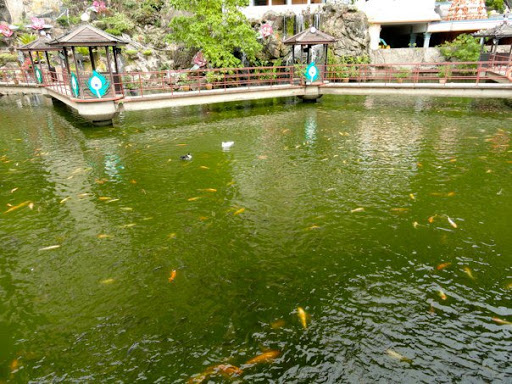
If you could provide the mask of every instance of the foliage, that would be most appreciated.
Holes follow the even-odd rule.
[[[441,52],[444,57],[448,60],[452,60],[465,62],[472,61],[478,61],[480,54],[480,45],[478,39],[468,34],[460,34],[456,39],[451,42],[447,42],[439,46]]]
[[[112,29],[117,30],[122,33],[128,33],[132,32],[135,27],[135,23],[127,16],[123,13],[118,13],[113,16],[102,19],[100,23],[95,24],[100,28],[104,27],[104,29]]]
[[[450,78],[452,74],[452,69],[450,65],[444,65],[439,68],[438,77],[441,78]]]
[[[18,58],[17,55],[13,54],[5,53],[0,53],[0,66],[2,66],[10,62],[17,62]]]
[[[143,51],[142,54],[147,57],[147,56],[151,56],[152,54],[153,53],[151,49],[147,49]]]
[[[257,40],[257,34],[250,26],[239,8],[248,5],[248,0],[168,0],[171,6],[180,11],[184,11],[186,15],[174,17],[170,24],[173,33],[168,37],[175,42],[182,42],[186,47],[202,51],[205,57],[213,67],[237,67],[241,65],[241,60],[234,55],[236,51],[243,52],[250,61],[254,60],[257,53],[262,49]]]
[[[486,0],[486,2],[485,3],[488,10],[492,10],[490,9],[497,11],[501,13],[505,11],[505,5],[504,0]]]
[[[165,0],[143,0],[138,8],[133,10],[133,17],[137,23],[142,24],[154,24],[158,25],[160,21],[160,12],[165,4]]]
[[[112,28],[108,28],[104,31],[112,35],[117,36],[121,36],[122,34],[122,32],[118,29]]]
[[[56,20],[59,25],[63,27],[69,27],[67,26],[77,25],[81,23],[81,21],[80,17],[76,16],[69,16],[69,18],[64,16],[61,16]]]
[[[411,73],[411,72],[409,69],[405,68],[401,68],[398,72],[394,74],[395,78],[399,79],[403,79],[409,77]]]
[[[23,33],[18,36],[17,41],[20,46],[23,45],[25,45],[37,39],[37,36],[33,34],[29,33]]]
[[[89,55],[89,49],[86,47],[76,47],[75,50],[75,52],[80,54],[85,57],[88,57]]]
[[[128,50],[124,50],[124,54],[130,59],[135,59],[138,53],[138,51],[137,50],[133,50],[127,49]]]

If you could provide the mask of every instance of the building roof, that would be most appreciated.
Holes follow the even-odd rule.
[[[48,44],[61,47],[80,46],[92,47],[99,46],[115,46],[123,44],[127,44],[127,42],[117,37],[103,31],[88,24],[84,24],[53,40]]]
[[[18,48],[18,50],[23,51],[55,51],[61,49],[58,47],[49,45],[50,39],[46,37],[39,37],[39,38],[33,41]]]
[[[463,20],[482,19],[486,19],[488,18],[484,0],[453,0],[445,20]]]
[[[473,34],[473,36],[478,37],[489,37],[501,39],[503,38],[512,37],[512,25],[506,22],[503,23],[493,28],[482,30],[479,31]]]
[[[334,43],[337,39],[334,37],[318,30],[316,28],[312,27],[301,32],[285,40],[283,44],[290,45],[306,45],[329,44]]]

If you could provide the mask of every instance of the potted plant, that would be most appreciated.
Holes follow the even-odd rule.
[[[133,96],[137,96],[138,92],[136,88],[136,86],[131,77],[132,76],[123,76],[122,82],[123,82],[124,89],[128,90],[129,95]]]
[[[350,78],[350,72],[348,67],[344,66],[341,66],[337,68],[339,76],[342,80],[344,83],[348,83]]]
[[[398,83],[402,83],[404,79],[410,76],[410,72],[409,70],[405,68],[402,68],[394,75]]]
[[[211,71],[207,73],[205,77],[206,83],[205,87],[206,87],[207,90],[209,90],[213,89],[213,83],[218,81],[218,76],[215,72]]]
[[[439,83],[444,84],[448,81],[451,76],[452,72],[451,66],[445,65],[439,68],[438,76],[439,78]]]
[[[191,91],[190,90],[190,81],[187,73],[182,73],[180,77],[180,89],[185,92]]]

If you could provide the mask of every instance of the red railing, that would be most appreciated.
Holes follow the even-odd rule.
[[[304,76],[305,66],[277,66],[275,67],[259,67],[224,69],[133,72],[118,74],[102,73],[110,84],[108,91],[101,99],[109,99],[131,97],[145,97],[149,96],[178,97],[192,96],[212,90],[223,92],[249,91],[254,88],[283,86],[290,87],[303,86],[306,81]],[[419,64],[406,63],[377,65],[371,64],[343,64],[318,66],[320,71],[319,84],[332,83],[433,83],[446,82],[469,83],[478,83],[486,79],[489,72],[503,77],[511,66],[510,59],[507,55],[508,61],[497,55],[492,61],[470,62],[423,63]],[[97,101],[99,96],[89,91],[87,81],[93,73],[81,71],[77,73],[79,88],[78,95],[72,94],[70,76],[66,71],[52,71],[44,70],[43,75],[43,86],[55,92],[78,101]],[[0,83],[37,85],[34,72],[30,70],[0,70]]]

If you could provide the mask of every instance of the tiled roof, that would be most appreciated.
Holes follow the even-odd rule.
[[[490,29],[481,30],[473,34],[473,36],[478,37],[489,37],[501,39],[502,38],[512,37],[512,25],[506,22],[504,22],[504,23]]]
[[[123,40],[90,25],[84,24],[61,36],[51,41],[49,45],[66,46],[114,46],[128,43]]]
[[[445,20],[463,20],[484,19],[488,18],[484,0],[453,0],[450,7],[448,14]]]
[[[337,40],[332,36],[318,30],[313,27],[303,31],[285,40],[283,44],[290,45],[308,45],[325,44],[329,44],[333,43]]]
[[[50,46],[49,44],[50,40],[46,37],[41,37],[33,41],[18,48],[18,50],[25,51],[46,51],[59,50],[59,48],[54,46]]]

